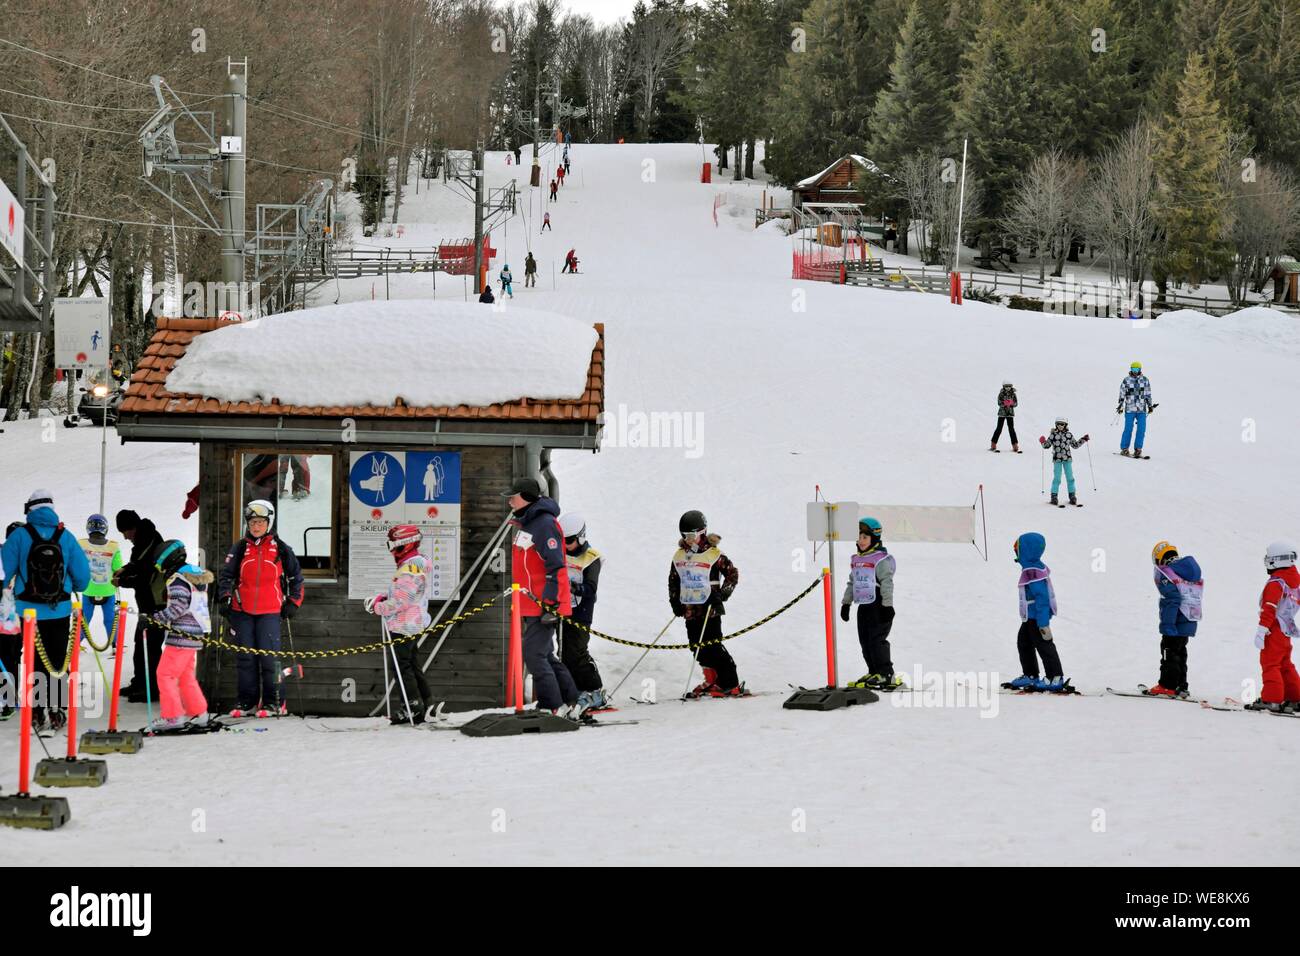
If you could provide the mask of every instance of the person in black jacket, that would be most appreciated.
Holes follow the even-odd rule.
[[[164,643],[164,632],[157,626],[145,621],[166,604],[165,595],[155,594],[156,560],[163,541],[153,522],[130,510],[121,510],[116,516],[116,529],[133,545],[129,560],[113,577],[113,584],[134,590],[134,607],[138,615],[133,644],[133,675],[129,684],[119,692],[133,702],[144,702],[146,693],[146,643],[148,652],[148,686],[156,697],[156,671]]]

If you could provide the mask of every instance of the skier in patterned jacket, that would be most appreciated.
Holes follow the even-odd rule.
[[[1010,381],[1004,381],[997,397],[997,423],[991,441],[990,451],[997,452],[999,439],[1004,426],[1007,428],[1012,445],[1012,452],[1020,453],[1014,422],[1015,412],[1018,402],[1015,387]]]
[[[428,612],[430,561],[419,551],[423,534],[416,525],[395,525],[387,534],[387,546],[396,563],[395,576],[386,593],[373,596],[364,602],[366,610],[383,618],[389,635],[418,635],[430,625],[431,618]],[[400,710],[392,716],[391,723],[398,724],[409,721],[418,724],[424,722],[427,708],[432,702],[431,690],[418,663],[416,640],[407,640],[390,645],[398,685],[406,710]]]
[[[1135,360],[1131,365],[1129,374],[1122,380],[1116,412],[1123,412],[1125,418],[1119,453],[1126,457],[1142,457],[1145,435],[1147,415],[1153,410],[1151,383],[1142,372],[1142,364]],[[1133,452],[1128,451],[1135,425],[1136,429]]]
[[[892,691],[901,686],[901,680],[895,677],[888,640],[895,614],[893,605],[895,561],[883,546],[881,523],[873,517],[862,517],[859,522],[857,550],[851,559],[851,573],[842,598],[840,619],[848,623],[853,603],[858,603],[857,626],[860,644],[868,667],[868,674],[848,686]]]
[[[1089,440],[1089,435],[1085,434],[1081,439],[1075,440],[1068,427],[1068,421],[1064,415],[1056,418],[1054,429],[1046,436],[1040,436],[1039,441],[1042,448],[1052,448],[1053,470],[1050,504],[1059,505],[1058,496],[1062,473],[1066,478],[1069,504],[1078,505],[1076,487],[1072,464],[1072,449],[1076,449]]]

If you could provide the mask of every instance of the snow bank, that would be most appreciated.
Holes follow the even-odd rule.
[[[1211,341],[1219,342],[1237,348],[1251,348],[1300,354],[1300,320],[1286,313],[1261,306],[1251,306],[1221,317],[1216,317],[1191,309],[1178,310],[1162,314],[1157,323],[1161,328],[1172,328]]]
[[[390,302],[365,301],[292,312],[222,328],[196,338],[168,378],[166,388],[173,393],[193,393],[228,401],[278,401],[298,405],[392,405],[398,396],[412,406],[470,405],[483,406],[527,398],[551,400],[579,398],[585,391],[592,350],[598,338],[593,327],[557,313],[512,307],[499,312],[479,303],[410,300]]]

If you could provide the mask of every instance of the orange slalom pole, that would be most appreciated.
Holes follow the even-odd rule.
[[[108,732],[116,732],[119,701],[119,695],[124,647],[124,641],[128,608],[126,602],[121,602],[118,606],[117,632],[113,682],[112,680]]]
[[[523,687],[521,607],[520,603],[521,599],[520,584],[514,583],[512,589],[511,659],[509,663],[515,700],[514,704],[516,712],[522,712],[524,700]]]
[[[68,760],[76,760],[78,703],[81,685],[81,678],[79,670],[80,649],[83,619],[81,602],[73,602],[74,639],[72,643],[68,682],[68,691],[69,697],[67,726]]]
[[[23,644],[21,671],[20,736],[18,795],[29,796],[30,766],[30,742],[32,726],[32,710],[34,703],[34,671],[33,660],[35,652],[36,610],[29,608],[24,611],[22,640]]]
[[[831,577],[829,568],[823,568],[823,581],[827,658],[828,687],[837,687],[837,677],[835,667],[835,646],[833,616],[833,598],[831,588]]]

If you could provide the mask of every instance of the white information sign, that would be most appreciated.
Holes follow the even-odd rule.
[[[88,298],[56,298],[54,304],[55,367],[63,369],[105,368],[109,367],[111,325],[108,299],[102,297]]]
[[[396,524],[414,524],[423,532],[421,551],[430,562],[430,599],[440,601],[453,597],[459,579],[461,486],[461,457],[459,452],[432,451],[353,451],[350,457],[349,480],[349,522],[348,597],[358,600],[388,591],[396,567],[387,549],[387,531]]]
[[[0,179],[0,245],[18,265],[23,263],[25,211],[20,201],[13,195],[4,182]]]

